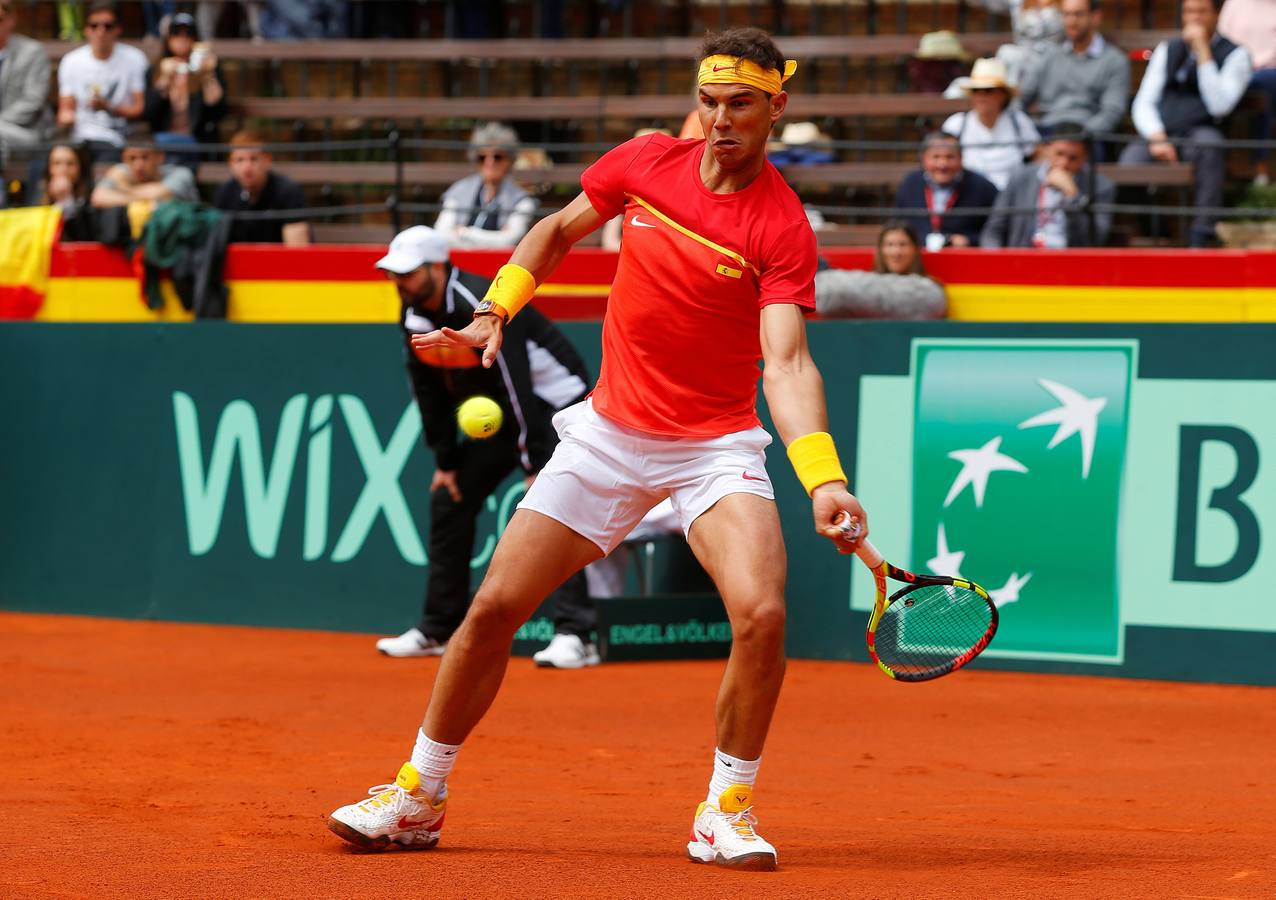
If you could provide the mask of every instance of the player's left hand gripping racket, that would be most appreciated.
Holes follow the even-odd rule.
[[[900,681],[914,682],[931,680],[956,671],[978,656],[990,643],[998,627],[998,612],[984,588],[968,580],[943,576],[920,575],[892,566],[868,540],[864,539],[855,552],[875,576],[876,600],[868,624],[866,636],[868,650],[874,662],[889,676]],[[849,538],[858,529],[844,513],[837,523]],[[902,582],[906,585],[888,597],[886,578]]]

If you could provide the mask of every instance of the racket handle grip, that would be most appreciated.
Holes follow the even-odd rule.
[[[860,542],[856,550],[856,554],[867,567],[871,569],[876,569],[884,562],[884,558],[874,545],[866,538]]]
[[[883,563],[884,559],[880,553],[866,537],[857,545],[856,554],[870,569],[875,569]],[[858,533],[860,527],[859,523],[853,523],[849,514],[843,510],[837,517],[835,524],[842,529],[844,535],[849,539]]]

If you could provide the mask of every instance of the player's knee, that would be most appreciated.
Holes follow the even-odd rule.
[[[521,606],[513,601],[513,598],[504,596],[499,590],[484,586],[475,597],[467,616],[469,627],[477,633],[486,638],[492,638],[512,636],[522,624],[524,619]]]
[[[733,620],[733,640],[740,643],[763,647],[772,647],[783,646],[786,617],[784,603],[777,601],[762,601],[751,605]]]

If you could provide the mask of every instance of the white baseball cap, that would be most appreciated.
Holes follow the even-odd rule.
[[[449,244],[437,231],[427,226],[415,226],[405,230],[394,237],[389,246],[387,254],[375,263],[375,267],[400,275],[407,274],[428,263],[446,263],[449,259]]]

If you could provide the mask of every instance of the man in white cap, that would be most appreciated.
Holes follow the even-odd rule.
[[[422,419],[425,443],[436,459],[430,490],[429,568],[423,613],[419,623],[398,636],[378,640],[376,649],[390,657],[439,656],[470,607],[470,571],[477,521],[487,499],[516,467],[524,470],[529,482],[548,460],[558,439],[550,420],[555,412],[584,398],[591,382],[583,361],[565,336],[538,311],[519,319],[517,336],[511,335],[491,369],[482,366],[480,349],[412,350],[411,336],[444,327],[460,329],[472,321],[474,310],[490,286],[490,279],[450,266],[448,242],[435,229],[417,225],[395,236],[386,255],[375,263],[395,285],[404,306],[401,321],[409,379]],[[591,637],[595,616],[583,574],[568,580],[554,595],[556,636],[548,666],[571,668],[597,664],[600,659]],[[485,440],[459,440],[455,409],[475,395],[491,398],[502,407],[504,427]]]

